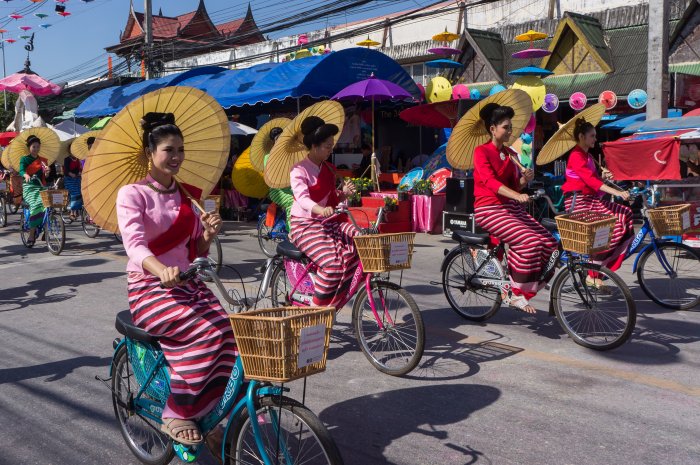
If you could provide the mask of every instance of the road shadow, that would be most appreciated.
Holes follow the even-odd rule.
[[[43,382],[51,382],[62,379],[73,372],[75,369],[85,367],[106,367],[112,359],[107,357],[85,356],[81,356],[75,358],[53,362],[30,366],[5,369],[0,369],[0,384],[11,383],[37,378],[48,377]]]
[[[392,464],[384,455],[386,449],[395,441],[410,435],[423,435],[440,441],[442,449],[431,453],[435,460],[431,463],[460,464],[473,464],[485,457],[482,453],[470,447],[464,439],[452,437],[441,427],[458,423],[467,420],[471,414],[497,402],[501,393],[496,387],[474,384],[450,384],[425,386],[395,390],[359,397],[338,403],[320,412],[319,418],[327,424],[343,456],[346,465],[363,464]],[[416,464],[417,456],[406,462]]]
[[[97,266],[108,262],[109,260],[101,258],[92,258],[90,259],[76,260],[65,264],[70,267],[76,267],[81,268],[86,267]]]

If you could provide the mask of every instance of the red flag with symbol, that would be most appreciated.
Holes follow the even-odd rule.
[[[607,167],[613,174],[615,180],[680,180],[680,163],[679,159],[680,141],[674,138],[668,138],[647,139],[645,140],[621,140],[602,144],[605,160]]]

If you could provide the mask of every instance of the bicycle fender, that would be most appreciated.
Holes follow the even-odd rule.
[[[444,272],[447,264],[453,253],[460,253],[460,246],[458,245],[450,250],[449,252],[445,254],[445,258],[443,260],[441,264],[440,271],[442,273]]]
[[[632,273],[636,273],[637,271],[638,263],[641,257],[649,248],[653,248],[653,243],[649,243],[643,248],[637,254],[634,261],[632,269]]]
[[[115,348],[113,352],[112,363],[110,363],[109,372],[109,377],[113,377],[114,360],[116,357],[116,355],[119,350],[126,342],[126,337],[125,337],[120,340],[120,341]]]

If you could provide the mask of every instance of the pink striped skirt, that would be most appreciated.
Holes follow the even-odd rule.
[[[226,313],[215,296],[205,284],[198,280],[191,280],[177,287],[168,289],[160,288],[160,281],[155,276],[128,283],[129,304],[134,324],[157,338],[168,363],[171,380],[171,393],[163,413],[163,418],[197,419],[202,417],[214,407],[223,394],[237,356],[237,350],[231,325]]]
[[[511,202],[506,204],[475,207],[475,217],[477,224],[500,241],[508,245],[507,259],[513,293],[530,299],[545,285],[546,281],[538,281],[541,275],[557,246],[557,242],[549,232],[531,216],[527,212],[521,204]]]
[[[319,219],[292,217],[291,224],[290,241],[310,259],[318,268],[316,275],[313,304],[320,306],[334,306],[345,297],[352,281],[353,276],[359,263],[359,258],[355,249],[353,237],[359,233],[352,224],[341,222],[328,222],[324,223]]]
[[[595,196],[578,194],[576,197],[576,203],[574,212],[583,211],[588,211],[617,216],[617,221],[615,227],[612,233],[609,250],[595,255],[591,257],[592,261],[607,267],[612,271],[619,269],[625,257],[625,253],[631,241],[634,237],[633,214],[631,209],[627,206],[608,201],[603,200]],[[567,213],[571,206],[573,196],[568,196],[565,200],[565,206]]]

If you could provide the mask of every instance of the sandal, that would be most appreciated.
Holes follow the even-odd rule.
[[[508,290],[503,292],[502,297],[502,303],[506,304],[513,308],[517,309],[529,314],[533,314],[537,311],[530,304],[526,298],[520,295],[513,294],[512,290]],[[533,308],[533,312],[526,310],[527,307]]]
[[[585,281],[586,286],[596,289],[599,293],[604,294],[610,294],[612,293],[609,287],[604,284],[602,279],[593,278],[588,276]]]
[[[165,433],[175,441],[183,445],[189,446],[200,445],[203,441],[202,436],[198,426],[194,421],[174,418],[163,419],[164,422],[161,426],[161,431]],[[200,435],[200,440],[190,440],[185,438],[184,435],[180,435],[186,431],[197,431]]]

